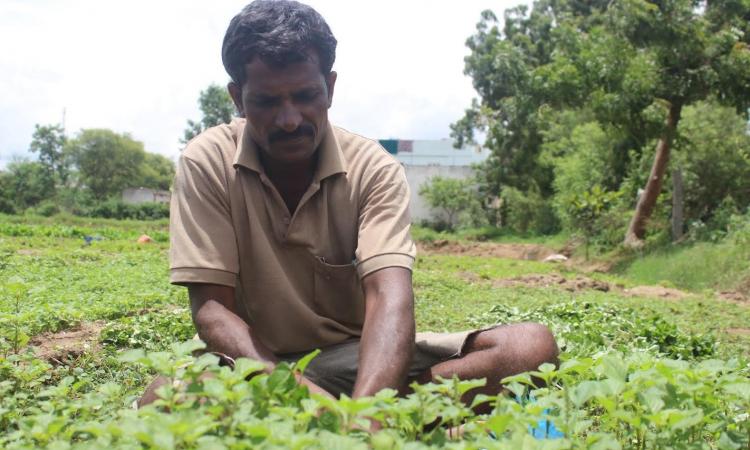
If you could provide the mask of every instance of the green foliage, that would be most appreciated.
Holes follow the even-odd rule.
[[[5,198],[7,203],[12,203],[4,208],[7,212],[23,210],[35,205],[44,200],[53,197],[55,190],[54,179],[50,177],[47,169],[41,162],[17,161],[9,164],[7,168],[7,173],[0,174],[3,179],[0,185],[5,192],[0,193],[0,197]]]
[[[742,131],[750,104],[750,49],[749,6],[743,2],[714,3],[685,0],[662,2],[635,0],[616,2],[537,1],[531,9],[523,6],[505,10],[503,27],[492,12],[483,12],[475,34],[469,38],[465,71],[472,79],[479,97],[451,128],[458,145],[473,140],[476,130],[486,135],[485,144],[493,153],[479,169],[480,191],[490,197],[508,187],[552,200],[565,226],[570,226],[566,208],[572,197],[598,184],[610,191],[621,191],[629,201],[622,207],[631,207],[637,189],[642,187],[650,169],[642,154],[654,155],[653,146],[659,138],[667,139],[674,130],[664,128],[665,107],[672,106],[678,123],[681,109],[711,97],[735,110],[710,111],[699,103],[700,113],[686,110],[686,118],[692,122],[685,130],[694,144],[681,160],[695,162],[689,177],[690,217],[700,217],[705,221],[730,190],[741,207],[750,202],[745,182],[749,165],[744,149],[747,137]],[[725,142],[718,143],[720,136],[733,136]],[[688,146],[678,140],[678,148]]]
[[[750,204],[750,136],[747,131],[747,122],[732,109],[718,105],[713,102],[700,102],[684,109],[679,136],[676,143],[674,165],[682,169],[685,192],[685,221],[688,223],[693,221],[710,222],[717,213],[728,210],[727,206],[721,208],[722,202],[733,202],[735,211],[744,211]],[[717,217],[714,224],[709,224],[709,229],[721,229],[728,216],[725,212],[723,220]]]
[[[0,216],[0,399],[0,447],[10,449],[33,448],[453,448],[458,449],[591,448],[742,448],[748,445],[750,397],[747,340],[731,343],[721,329],[744,326],[750,318],[747,308],[703,297],[673,303],[650,298],[620,298],[616,293],[595,291],[570,292],[556,287],[496,287],[495,281],[532,274],[555,273],[560,267],[535,261],[444,255],[419,256],[414,273],[418,328],[438,331],[526,320],[545,322],[554,330],[563,349],[561,366],[544,365],[535,371],[504,380],[512,395],[479,398],[490,405],[490,414],[478,415],[460,401],[462,394],[484,382],[449,380],[414,387],[414,393],[402,398],[389,389],[371,398],[331,400],[310,394],[295,382],[293,373],[305,367],[282,364],[272,373],[245,379],[260,368],[258,363],[240,358],[234,370],[218,366],[214,355],[192,356],[203,345],[195,340],[179,344],[194,334],[184,289],[168,285],[166,265],[167,223],[60,217]],[[33,355],[23,344],[55,331],[75,329],[79,322],[106,321],[86,352],[52,365]],[[136,411],[130,405],[156,373],[172,380],[159,390],[160,401]],[[529,431],[543,419],[551,421],[566,437],[552,440],[536,440]],[[733,244],[750,244],[750,232],[738,223],[732,227]],[[133,241],[141,232],[155,237],[155,244],[139,245]],[[384,425],[377,433],[366,432],[370,417]],[[456,437],[449,428],[461,423],[464,435]],[[547,387],[537,388],[531,378],[544,380]],[[83,236],[102,237],[87,245]],[[213,377],[200,377],[207,370]]]
[[[198,123],[192,120],[188,120],[188,124],[183,137],[181,143],[185,144],[203,131],[211,127],[230,122],[236,110],[232,100],[226,88],[216,84],[211,84],[206,89],[201,91],[198,100],[200,110],[202,114],[202,118]]]
[[[470,222],[480,214],[481,206],[478,195],[475,189],[473,179],[460,179],[438,176],[434,176],[420,186],[419,193],[426,200],[430,207],[438,211],[436,218],[436,224],[444,224],[445,228],[451,230],[457,227],[461,222],[465,223]],[[474,213],[469,217],[465,217],[466,213]]]
[[[160,219],[169,217],[169,204],[150,202],[134,204],[126,203],[119,199],[109,199],[94,204],[90,207],[80,212],[80,215],[113,219],[152,220]]]
[[[643,284],[666,283],[680,288],[699,292],[708,289],[737,290],[750,295],[750,269],[747,263],[750,258],[750,214],[734,215],[728,222],[727,231],[716,243],[694,242],[679,246],[658,249],[619,268],[623,274]],[[696,234],[703,231],[693,230]]]
[[[621,305],[604,305],[585,301],[572,300],[548,305],[534,307],[524,310],[503,305],[495,305],[487,312],[471,318],[473,326],[484,327],[494,324],[522,322],[538,322],[549,326],[554,333],[562,350],[569,356],[580,357],[612,349],[625,352],[631,352],[635,350],[650,351],[667,357],[690,360],[695,359],[703,359],[714,356],[716,344],[715,339],[709,335],[693,335],[680,330],[672,323],[654,313],[648,314],[644,311]]]
[[[47,170],[47,175],[50,177],[53,184],[57,182],[63,186],[67,183],[69,171],[69,162],[65,150],[65,146],[67,142],[67,138],[61,125],[53,125],[41,126],[36,124],[29,150],[39,154],[39,161]]]
[[[539,193],[534,190],[530,190],[525,193],[511,187],[503,187],[500,197],[502,202],[501,211],[501,222],[503,226],[518,233],[524,234],[531,233],[538,235],[549,235],[560,231],[560,223],[549,201],[543,199]]]
[[[602,220],[610,209],[619,196],[619,192],[606,192],[599,185],[595,185],[590,190],[582,192],[581,194],[572,198],[567,206],[567,214],[572,226],[583,234],[585,242],[586,257],[588,260],[589,252],[589,244],[592,239],[602,228]]]
[[[77,168],[79,181],[89,190],[95,199],[102,200],[108,197],[121,195],[122,190],[128,187],[134,187],[133,182],[139,178],[141,167],[145,160],[145,153],[142,143],[134,140],[127,134],[119,134],[107,129],[89,129],[83,131],[74,139],[70,141],[70,152]]]

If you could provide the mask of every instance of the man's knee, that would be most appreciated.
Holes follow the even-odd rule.
[[[539,366],[546,362],[557,364],[559,351],[554,335],[548,327],[539,323],[527,322],[505,325],[481,332],[476,339],[475,344],[482,349],[491,349],[501,354],[512,353]]]
[[[541,323],[528,323],[518,324],[524,327],[524,334],[529,341],[528,350],[534,353],[537,361],[558,364],[559,349],[552,331],[546,326]]]

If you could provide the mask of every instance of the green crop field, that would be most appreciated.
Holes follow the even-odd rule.
[[[440,447],[465,449],[502,448],[691,448],[750,449],[750,304],[722,299],[707,290],[693,293],[655,287],[646,290],[631,279],[605,274],[586,275],[554,264],[475,255],[423,252],[418,259],[414,275],[418,330],[447,331],[518,321],[539,321],[553,328],[563,351],[559,369],[547,364],[532,375],[545,381],[547,387],[535,388],[528,373],[506,380],[507,395],[484,399],[495,407],[489,416],[476,416],[459,398],[477,382],[451,380],[421,387],[404,399],[387,390],[373,398],[329,400],[311,395],[294,383],[291,371],[304,369],[304,363],[245,380],[258,364],[242,359],[234,370],[218,367],[213,356],[192,357],[194,331],[185,290],[167,284],[167,223],[0,216],[0,449],[52,448],[215,449],[268,448],[375,449]],[[185,382],[164,386],[157,404],[136,411],[130,406],[157,372]],[[381,421],[383,429],[374,434],[363,431],[370,417]],[[151,243],[136,243],[142,233],[152,237]],[[206,369],[215,377],[197,379]]]

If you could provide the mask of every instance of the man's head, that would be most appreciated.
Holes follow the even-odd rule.
[[[324,19],[312,8],[294,1],[282,0],[257,0],[247,6],[231,21],[225,36],[222,49],[223,63],[232,80],[229,85],[229,91],[241,115],[248,119],[248,132],[267,157],[282,163],[303,162],[311,158],[323,137],[327,126],[327,111],[331,104],[336,75],[331,69],[335,58],[336,41]]]

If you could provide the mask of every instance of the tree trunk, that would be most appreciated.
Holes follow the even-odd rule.
[[[673,242],[677,242],[683,237],[684,219],[684,186],[681,168],[678,168],[672,171],[673,190],[672,201],[672,238]]]
[[[670,104],[664,131],[657,144],[655,156],[650,175],[643,192],[637,203],[636,209],[625,236],[624,245],[630,248],[638,248],[642,247],[646,231],[646,224],[652,213],[660,192],[663,179],[669,159],[670,148],[680,117],[682,104]]]

